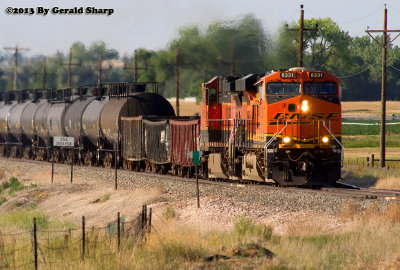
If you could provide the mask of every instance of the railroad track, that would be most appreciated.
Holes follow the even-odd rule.
[[[370,188],[364,188],[338,183],[338,187],[323,187],[315,189],[300,187],[281,187],[274,185],[271,183],[257,183],[253,182],[245,183],[233,181],[218,181],[199,178],[199,184],[203,185],[226,186],[241,188],[269,189],[293,192],[300,192],[325,194],[348,197],[361,199],[380,200],[400,200],[400,190],[385,190]],[[144,176],[159,177],[175,181],[191,183],[196,184],[196,178],[186,178],[180,177],[170,174],[158,174],[151,172],[132,172],[118,168],[118,173],[130,173]],[[5,160],[19,162],[38,164],[43,165],[43,161],[24,159],[0,157],[0,160]],[[74,165],[74,167],[100,170],[109,172],[114,171],[114,168],[100,167],[91,167],[78,165]],[[62,166],[66,167],[71,166],[68,164],[56,163],[56,166]],[[45,162],[50,165],[51,163]]]

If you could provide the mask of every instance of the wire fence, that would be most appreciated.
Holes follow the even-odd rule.
[[[137,245],[141,240],[146,240],[151,231],[152,224],[152,208],[148,209],[147,205],[143,205],[141,213],[134,216],[128,223],[118,211],[116,219],[109,222],[107,226],[101,227],[87,227],[85,217],[82,217],[82,226],[79,228],[74,228],[63,230],[38,230],[36,218],[33,218],[32,231],[6,234],[0,232],[0,269],[39,269],[40,267],[57,269],[57,265],[63,264],[66,262],[78,262],[88,260],[101,260],[101,259],[115,256],[122,250]]]

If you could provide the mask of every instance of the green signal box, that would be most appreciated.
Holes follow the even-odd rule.
[[[200,164],[200,158],[202,155],[202,151],[193,151],[191,152],[190,153],[190,158],[192,158],[192,161],[193,165],[197,165]]]

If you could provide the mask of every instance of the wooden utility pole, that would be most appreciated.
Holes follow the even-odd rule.
[[[133,81],[136,82],[137,82],[137,57],[136,53],[137,55],[137,50],[135,50],[134,53],[134,74],[133,74],[134,76]]]
[[[299,37],[298,44],[299,42],[298,51],[298,57],[297,66],[299,67],[303,67],[304,63],[303,62],[304,40],[304,31],[318,31],[318,24],[316,24],[314,29],[308,28],[304,28],[304,5],[300,5],[300,18],[299,29],[289,29],[287,24],[286,26],[288,30],[293,31],[299,31]]]
[[[46,77],[46,60],[44,60],[43,62],[43,66],[42,81],[42,89],[45,89]]]
[[[102,53],[99,53],[98,60],[98,71],[97,69],[98,73],[97,84],[99,85],[101,84],[102,76]]]
[[[176,113],[178,117],[180,115],[179,108],[179,58],[178,51],[176,48],[175,53],[174,63],[175,69],[175,87],[176,105]]]
[[[303,5],[300,5],[300,22],[299,35],[299,39],[298,56],[298,67],[303,67],[303,38],[304,20],[304,14]]]
[[[71,72],[71,66],[81,66],[81,64],[79,63],[72,63],[72,50],[70,50],[69,56],[69,60],[67,64],[61,64],[63,65],[67,65],[68,67],[67,71],[68,70],[67,74],[68,72],[68,76],[67,87],[70,88],[71,88],[71,77],[72,79]]]
[[[14,50],[14,71],[13,86],[13,90],[16,90],[17,88],[16,83],[17,85],[17,78],[18,60],[18,52],[21,51],[27,51],[30,49],[28,48],[18,48],[18,46],[13,47],[15,48],[11,47],[4,47],[5,50]]]
[[[138,69],[142,70],[146,70],[148,69],[147,64],[147,62],[145,62],[145,66],[143,67],[138,67],[137,62],[137,50],[135,50],[134,52],[134,56],[133,71],[134,69],[133,76],[133,81],[136,82],[137,82],[138,76]],[[129,68],[124,68],[127,69]]]
[[[385,3],[384,16],[384,30],[365,30],[382,48],[382,71],[381,94],[381,115],[380,138],[380,164],[382,168],[385,167],[385,150],[386,116],[386,77],[387,75],[386,70],[387,66],[386,62],[387,58],[387,48],[400,34],[397,35],[394,39],[389,42],[387,40],[387,32],[395,32],[399,34],[400,30],[387,30],[387,9]],[[382,43],[381,43],[370,34],[377,32],[383,32]]]

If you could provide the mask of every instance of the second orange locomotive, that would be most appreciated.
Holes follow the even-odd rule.
[[[215,77],[202,85],[203,99],[201,105],[201,125],[200,148],[204,153],[202,171],[208,178],[227,178],[239,180],[272,181],[280,185],[308,185],[312,186],[331,185],[341,178],[343,147],[341,143],[341,105],[339,95],[339,79],[326,72],[310,70],[303,67],[277,71],[261,75]]]

